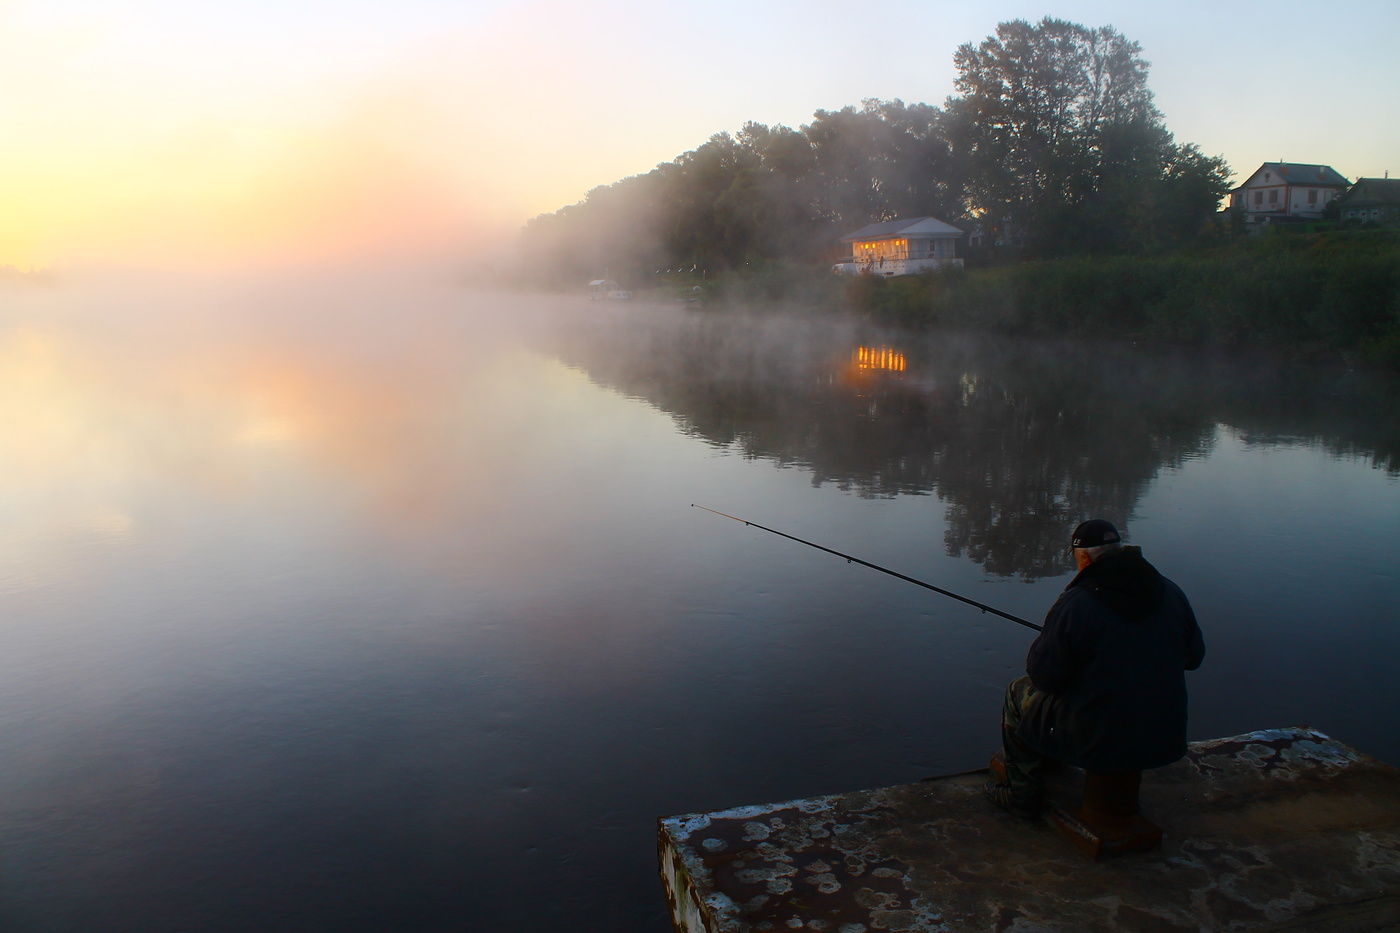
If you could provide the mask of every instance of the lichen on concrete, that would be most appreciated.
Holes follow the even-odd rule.
[[[1106,862],[1089,862],[1047,826],[1031,824],[989,807],[979,793],[985,775],[959,775],[918,784],[663,819],[660,834],[663,870],[675,918],[678,905],[697,905],[676,927],[686,933],[815,930],[837,933],[995,931],[1246,930],[1383,929],[1388,917],[1400,924],[1400,772],[1314,730],[1302,727],[1264,731],[1193,744],[1184,761],[1144,776],[1141,796],[1144,812],[1165,829],[1162,849]],[[1073,794],[1076,775],[1062,775],[1056,793]]]

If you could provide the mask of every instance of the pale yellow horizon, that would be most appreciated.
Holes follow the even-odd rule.
[[[501,181],[535,161],[517,151],[537,152],[548,144],[527,126],[513,125],[493,102],[490,87],[504,71],[505,44],[460,31],[411,41],[366,66],[291,73],[243,88],[238,71],[183,59],[153,59],[114,22],[16,30],[0,11],[0,77],[23,94],[9,93],[0,108],[9,143],[0,153],[0,264],[25,269],[86,264],[217,269],[374,254],[467,253],[501,243],[528,217],[576,195],[563,170],[538,176],[528,187]],[[455,96],[473,102],[454,119]],[[508,16],[492,31],[511,31]],[[588,171],[586,158],[574,171]]]
[[[836,3],[744,5],[725,0],[686,10],[619,0],[583,9],[553,0],[509,4],[413,0],[392,6],[372,0],[336,6],[313,0],[178,3],[173,0],[0,0],[0,265],[29,269],[91,265],[223,269],[384,256],[436,256],[472,267],[490,268],[512,257],[516,232],[529,217],[578,201],[592,188],[650,168],[748,120],[799,126],[818,108],[837,108],[870,97],[939,103],[952,91],[952,52],[960,42],[981,40],[1000,20],[1055,15],[1092,25],[1112,24],[1144,45],[1159,103],[1178,138],[1225,156],[1240,175],[1269,159],[1328,163],[1350,178],[1400,170],[1400,115],[1389,92],[1400,69],[1393,61],[1355,60],[1345,89],[1321,49],[1296,61],[1286,85],[1240,54],[1236,31],[1204,41],[1224,13],[1257,14],[1260,8],[1243,0],[1126,12],[1112,4],[1074,0],[1057,11],[1010,0],[974,10],[944,0],[891,7],[902,28],[861,20]],[[1384,3],[1342,1],[1331,7],[1332,16],[1400,28],[1400,14]]]

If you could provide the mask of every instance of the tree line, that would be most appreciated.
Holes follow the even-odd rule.
[[[871,222],[931,215],[982,235],[979,240],[999,255],[1031,258],[1086,253],[1143,253],[1168,248],[1198,236],[1228,189],[1229,168],[1221,158],[1204,155],[1195,144],[1176,142],[1153,103],[1141,47],[1115,30],[1049,19],[1001,23],[984,42],[959,46],[954,55],[956,93],[939,106],[872,99],[834,111],[818,110],[810,123],[797,128],[748,122],[737,133],[719,132],[702,145],[649,172],[591,190],[583,201],[528,221],[522,233],[523,266],[535,281],[567,285],[606,274],[634,285],[646,285],[661,271],[721,274],[738,269],[831,259],[837,238]]]

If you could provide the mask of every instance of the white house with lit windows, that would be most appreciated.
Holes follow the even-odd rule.
[[[1243,213],[1246,223],[1257,224],[1276,222],[1287,219],[1308,220],[1321,218],[1326,204],[1346,191],[1349,185],[1347,179],[1327,165],[1274,162],[1265,163],[1242,184],[1230,193],[1230,207]]]
[[[840,239],[850,246],[851,254],[834,264],[832,271],[849,274],[864,272],[889,276],[912,274],[928,269],[963,266],[963,260],[956,257],[956,241],[964,235],[961,230],[934,217],[922,217],[905,220],[897,220],[868,225]]]

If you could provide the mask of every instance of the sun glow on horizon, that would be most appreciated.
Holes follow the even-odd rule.
[[[498,245],[530,217],[580,200],[589,189],[650,168],[700,143],[744,104],[716,96],[702,70],[674,70],[674,49],[641,38],[674,30],[673,13],[627,3],[610,18],[554,0],[479,9],[422,1],[425,24],[415,30],[373,3],[335,11],[310,0],[280,8],[255,0],[244,17],[210,4],[188,8],[168,0],[133,0],[115,12],[91,0],[58,0],[54,7],[23,1],[0,4],[0,82],[25,91],[0,98],[0,128],[12,142],[0,155],[0,264],[24,268],[90,264],[213,269],[384,254],[451,254],[490,263],[504,258]],[[707,26],[691,25],[686,42],[700,41]]]
[[[753,5],[714,0],[695,8],[619,0],[583,7],[553,0],[488,5],[480,0],[365,0],[333,6],[321,0],[121,0],[0,0],[0,268],[106,265],[215,269],[404,254],[468,257],[484,265],[504,259],[499,244],[531,217],[581,200],[589,190],[653,168],[747,121],[800,126],[818,109],[857,105],[864,97],[940,103],[953,89],[952,51],[993,31],[1000,20],[1044,15],[1008,0],[996,5],[909,5],[897,31],[835,3]],[[1222,9],[1188,0],[1187,8],[1115,8],[1114,23],[1155,61],[1152,84],[1178,138],[1227,157],[1237,174],[1273,158],[1328,163],[1348,177],[1382,174],[1397,148],[1393,104],[1381,93],[1342,96],[1309,59],[1293,84],[1297,109],[1323,122],[1285,121],[1238,107],[1274,79],[1222,46],[1202,46],[1199,22],[1218,19]],[[1379,89],[1393,83],[1394,62],[1374,57],[1350,63],[1356,85]],[[1356,0],[1339,12],[1383,26],[1397,21],[1394,7]],[[1097,0],[1069,0],[1055,15],[1097,26],[1107,17]],[[1367,125],[1365,135],[1337,131],[1349,125]]]
[[[338,120],[298,127],[201,120],[136,139],[98,140],[89,145],[74,136],[0,155],[0,200],[7,206],[0,224],[0,264],[28,267],[89,261],[200,267],[313,259],[385,250],[462,249],[470,242],[473,226],[493,230],[513,220],[509,204],[492,205],[489,195],[469,196],[465,181],[412,151],[413,138],[381,107],[361,105]]]
[[[410,50],[376,57],[373,68],[342,69],[329,75],[288,70],[276,76],[249,74],[230,61],[192,68],[189,48],[162,59],[146,57],[151,42],[132,39],[133,24],[102,16],[56,24],[16,15],[23,5],[0,6],[0,81],[26,92],[0,99],[0,125],[9,140],[0,157],[0,265],[29,268],[88,263],[188,268],[260,265],[384,253],[466,253],[477,241],[518,225],[521,208],[505,187],[485,184],[474,166],[457,157],[474,142],[459,129],[435,124],[444,109],[434,96],[438,76],[423,73]],[[236,58],[240,48],[219,46],[210,55]]]

